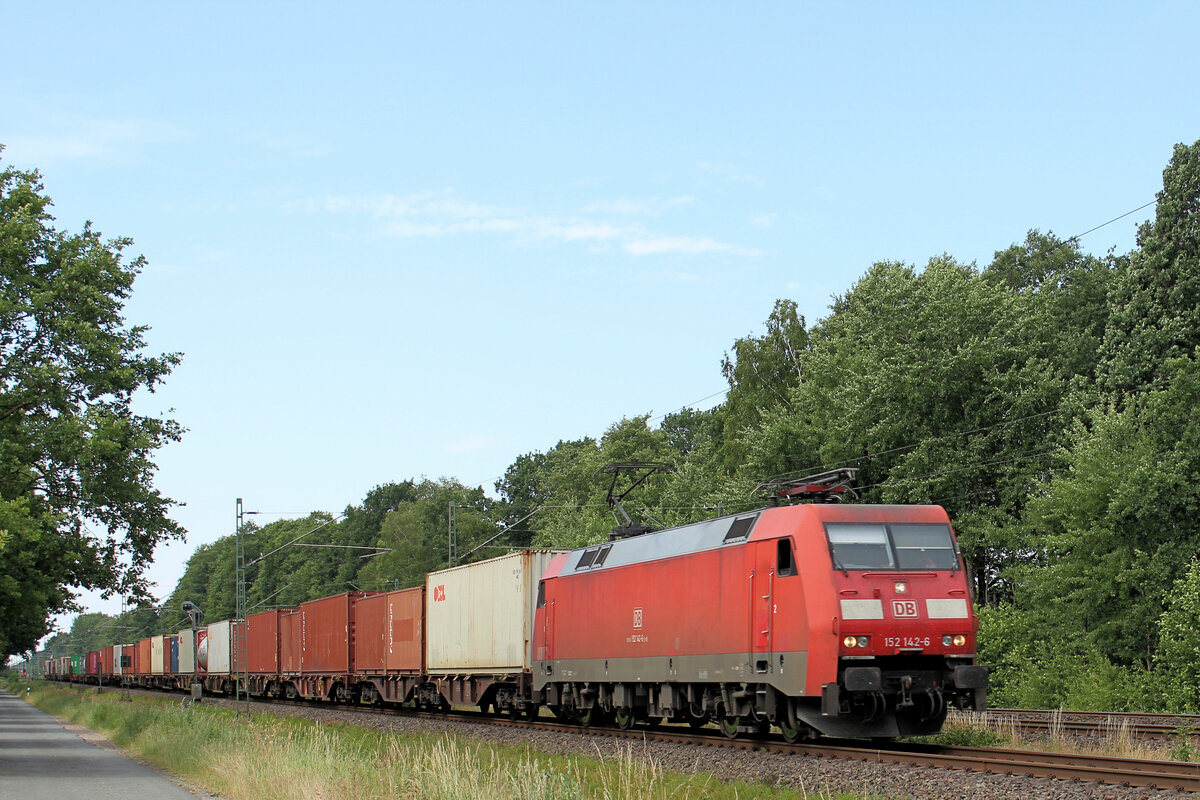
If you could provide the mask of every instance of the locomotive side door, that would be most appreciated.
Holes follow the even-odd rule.
[[[753,564],[753,569],[751,573],[750,620],[751,665],[755,672],[766,672],[769,666],[773,649],[772,634],[774,611],[774,589],[776,546],[775,540],[751,543]]]

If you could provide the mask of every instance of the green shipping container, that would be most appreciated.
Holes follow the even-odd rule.
[[[84,656],[72,656],[71,659],[72,675],[80,675],[84,674]]]

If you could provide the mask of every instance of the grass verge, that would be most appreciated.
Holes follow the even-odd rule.
[[[120,747],[181,778],[229,800],[316,798],[323,800],[363,800],[369,798],[400,798],[418,800],[683,800],[706,798],[718,800],[820,798],[831,800],[832,794],[745,783],[727,783],[707,774],[684,775],[665,771],[652,759],[628,748],[616,758],[563,756],[446,735],[385,733],[349,724],[326,725],[295,717],[256,714],[252,723],[236,721],[232,710],[210,706],[183,707],[177,700],[140,698],[122,703],[116,693],[97,693],[37,682],[29,699],[37,708],[105,735]],[[9,683],[9,691],[23,694],[26,684]]]

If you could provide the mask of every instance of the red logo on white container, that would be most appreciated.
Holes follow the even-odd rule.
[[[446,600],[446,591],[444,585],[438,585],[433,588],[433,600],[436,602],[442,602]]]

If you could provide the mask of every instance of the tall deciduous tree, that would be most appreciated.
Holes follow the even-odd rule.
[[[1045,568],[1029,573],[1027,605],[1068,636],[1085,637],[1119,660],[1151,662],[1158,643],[1155,621],[1163,611],[1171,587],[1200,547],[1200,494],[1195,477],[1200,469],[1200,427],[1194,410],[1200,393],[1200,144],[1177,145],[1165,171],[1154,220],[1139,227],[1137,250],[1130,254],[1127,268],[1116,273],[1110,295],[1111,310],[1100,353],[1094,402],[1084,422],[1076,426],[1056,474],[1030,504],[1028,525],[1043,534],[1049,554]]]
[[[1200,140],[1189,146],[1178,144],[1164,172],[1154,220],[1141,225],[1137,234],[1139,249],[1132,254],[1129,266],[1118,279],[1112,294],[1112,314],[1105,337],[1100,375],[1101,388],[1120,394],[1160,388],[1171,378],[1166,366],[1168,359],[1191,356],[1200,342]]]
[[[141,596],[148,593],[143,574],[158,543],[184,534],[169,515],[173,503],[154,488],[154,453],[183,433],[176,421],[134,414],[131,401],[138,390],[153,390],[180,360],[179,354],[145,356],[145,327],[127,325],[121,313],[145,261],[124,256],[130,239],[105,240],[88,225],[77,235],[55,230],[39,174],[0,167],[0,517],[0,655],[27,650],[46,632],[49,616],[72,606],[75,588],[92,588]]]

